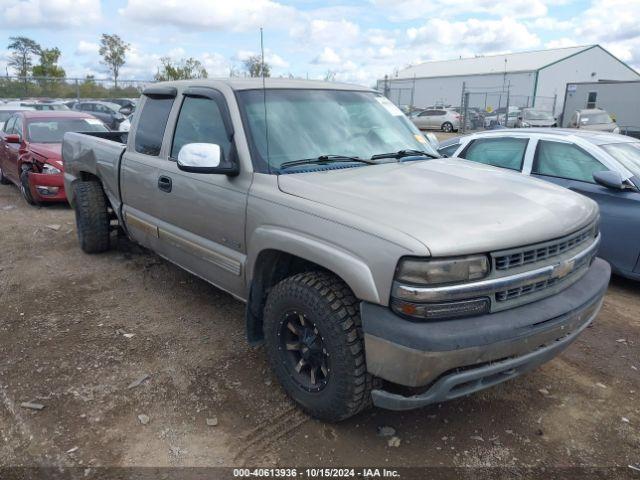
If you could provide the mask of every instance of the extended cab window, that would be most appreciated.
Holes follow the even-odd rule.
[[[574,144],[540,140],[538,144],[532,170],[534,174],[544,175],[585,182],[594,183],[593,174],[595,172],[609,170],[591,155]]]
[[[504,137],[502,138],[493,138],[479,139],[472,141],[460,157],[476,162],[520,171],[522,167],[524,157],[527,146],[528,140],[523,138],[512,138]]]
[[[219,145],[223,154],[224,158],[229,158],[231,143],[223,122],[223,118],[217,103],[212,99],[200,97],[185,97],[177,120],[170,157],[176,159],[181,148],[185,145],[191,143],[210,143]]]
[[[146,155],[157,156],[159,155],[168,118],[170,112],[174,101],[174,97],[165,97],[159,98],[147,97],[143,106],[135,133],[135,151]]]

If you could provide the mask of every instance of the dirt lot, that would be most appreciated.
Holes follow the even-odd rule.
[[[31,465],[72,466],[274,466],[516,466],[570,467],[575,466],[621,467],[614,476],[636,475],[627,465],[640,463],[640,284],[614,278],[599,318],[563,355],[529,375],[470,397],[404,414],[373,409],[343,424],[327,425],[305,417],[288,401],[267,368],[264,350],[249,348],[244,339],[243,305],[224,293],[123,239],[110,253],[93,256],[84,255],[77,245],[73,213],[67,206],[29,208],[12,185],[0,187],[0,466]],[[377,435],[378,426],[394,426],[401,441],[400,447],[388,447],[387,439]],[[40,412],[19,407],[25,400],[45,405]],[[144,374],[150,377],[137,387],[127,387]],[[219,424],[210,427],[206,420],[216,417]],[[137,416],[149,416],[144,426]]]

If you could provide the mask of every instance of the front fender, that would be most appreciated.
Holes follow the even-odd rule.
[[[357,298],[377,304],[381,304],[381,297],[376,285],[373,274],[366,262],[355,253],[322,239],[303,232],[289,230],[274,226],[262,226],[255,230],[250,241],[250,247],[246,267],[246,278],[249,286],[253,277],[257,259],[262,251],[269,250],[275,250],[287,253],[317,264],[339,276],[351,289]]]

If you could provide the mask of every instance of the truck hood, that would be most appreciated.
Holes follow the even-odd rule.
[[[597,204],[587,198],[560,187],[513,172],[458,159],[437,159],[437,160],[405,162],[314,172],[280,175],[278,181],[282,192],[336,208],[354,215],[354,224],[363,218],[370,225],[384,225],[410,236],[424,244],[434,256],[455,255],[485,252],[526,245],[556,238],[574,232],[596,218],[598,214]]]

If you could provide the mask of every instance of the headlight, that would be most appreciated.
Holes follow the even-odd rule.
[[[406,258],[400,261],[396,273],[395,280],[396,284],[410,285],[416,288],[440,287],[447,284],[459,284],[484,278],[489,273],[490,267],[488,255],[471,255],[470,256],[436,259],[428,259]],[[403,317],[418,321],[448,319],[484,314],[490,312],[491,302],[487,297],[472,298],[453,301],[442,301],[425,303],[415,302],[411,298],[396,292],[397,296],[392,297],[390,305],[392,310]]]
[[[40,173],[47,174],[57,174],[61,173],[61,170],[50,164],[45,163],[42,168],[42,172]]]
[[[489,271],[489,261],[487,256],[483,255],[474,255],[470,256],[443,259],[403,259],[399,264],[396,276],[396,281],[409,284],[418,285],[430,285],[465,282],[472,280],[480,279],[486,276]]]

